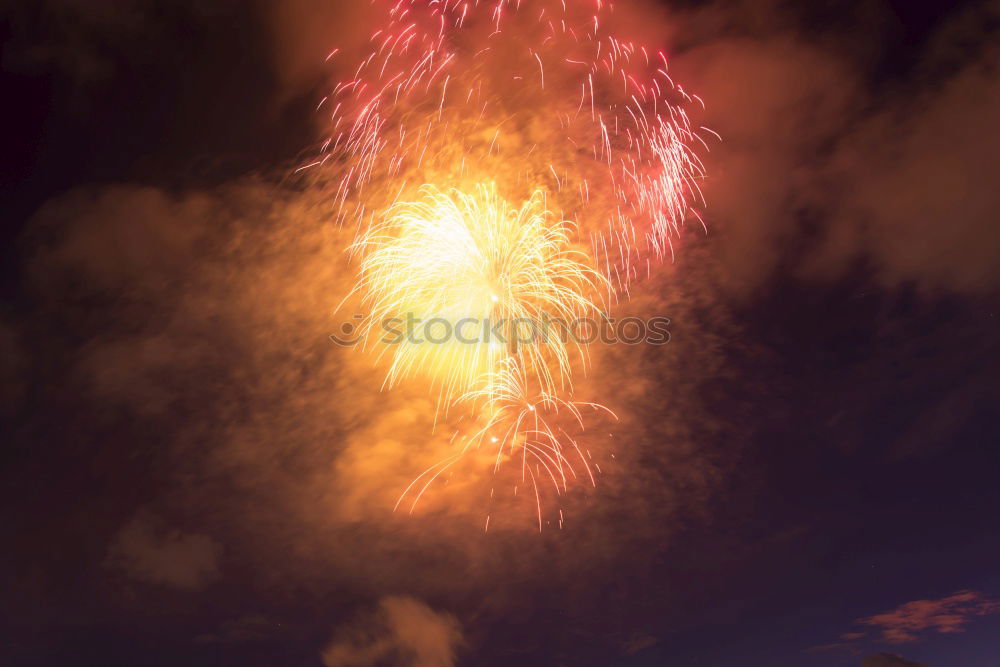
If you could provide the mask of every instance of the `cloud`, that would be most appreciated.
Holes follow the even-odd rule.
[[[659,643],[660,639],[647,634],[635,634],[626,641],[622,646],[624,653],[628,655],[633,655],[638,653]]]
[[[917,641],[922,633],[932,632],[943,633],[955,633],[962,632],[966,624],[974,618],[1000,612],[1000,601],[989,600],[982,593],[969,590],[963,590],[943,598],[932,600],[918,600],[905,603],[894,609],[869,617],[859,619],[857,623],[876,629],[881,632],[882,638],[889,643],[899,644]]]
[[[3,45],[2,62],[5,69],[30,72],[47,71],[65,75],[78,84],[93,84],[110,81],[122,67],[126,54],[143,53],[140,44],[170,40],[168,26],[178,17],[193,21],[220,8],[206,8],[202,2],[175,3],[168,11],[150,0],[43,0],[27,5],[8,3],[12,8],[0,7],[7,15],[11,29],[10,39]]]
[[[163,528],[160,521],[146,513],[140,513],[132,519],[117,533],[109,547],[105,563],[107,567],[120,571],[136,581],[189,591],[200,590],[219,575],[219,561],[222,551],[221,546],[209,536],[182,532]]]
[[[327,56],[336,49],[342,54],[357,55],[365,45],[379,18],[379,9],[372,3],[333,3],[320,0],[282,0],[258,3],[262,21],[271,36],[272,44],[271,53],[275,70],[285,89],[287,94],[297,94],[318,84],[331,73],[331,65],[326,62]]]
[[[423,603],[413,598],[392,596],[381,599],[375,612],[363,614],[352,623],[338,630],[333,640],[322,652],[322,662],[327,667],[360,667],[389,664],[405,667],[452,667],[455,663],[455,654],[462,641],[461,626],[452,615],[435,611]]]
[[[886,653],[881,653],[868,656],[861,662],[861,667],[926,667],[925,665],[907,660],[898,655]]]
[[[114,74],[115,58],[111,44],[124,35],[131,35],[144,29],[150,19],[152,4],[146,0],[98,0],[94,2],[82,2],[78,0],[49,0],[16,9],[11,13],[13,38],[3,46],[3,64],[5,68],[30,71],[50,69],[68,74],[77,81],[88,82],[107,79]],[[37,39],[35,28],[39,23],[48,27],[44,39]]]
[[[866,628],[841,634],[840,642],[814,647],[810,651],[845,650],[855,654],[859,653],[864,642],[874,630],[882,641],[892,644],[902,644],[916,642],[929,633],[949,634],[962,632],[967,624],[974,618],[1000,612],[1000,601],[988,599],[983,593],[970,590],[963,590],[942,598],[931,600],[916,600],[902,604],[891,610],[859,619],[855,623]],[[916,664],[907,662],[890,662],[903,658],[884,653],[866,658],[864,665],[902,665]]]
[[[700,121],[721,135],[722,140],[706,158],[710,175],[706,183],[708,233],[721,238],[714,252],[726,270],[729,289],[739,294],[750,294],[778,268],[789,243],[798,234],[796,216],[814,196],[820,163],[815,155],[842,130],[844,121],[860,93],[857,73],[828,48],[798,39],[794,33],[735,36],[722,34],[676,57],[676,76],[706,100],[707,111]]]
[[[113,290],[127,296],[146,295],[159,296],[169,286],[168,281],[182,280],[185,267],[196,257],[196,250],[223,212],[227,198],[224,191],[214,195],[194,191],[173,197],[159,188],[128,185],[111,185],[98,188],[83,188],[66,193],[46,203],[33,217],[28,234],[29,248],[33,255],[29,270],[36,287],[46,292],[72,289],[84,279],[87,283],[74,290],[77,294],[102,290]]]
[[[993,220],[1000,198],[990,179],[992,158],[1000,149],[993,121],[1000,112],[1000,49],[996,48],[995,31],[1000,7],[996,1],[972,8],[943,26],[920,55],[920,63],[892,86],[881,85],[869,66],[874,54],[860,54],[852,36],[797,28],[794,13],[768,6],[727,3],[677,17],[695,29],[692,37],[674,37],[686,47],[674,58],[676,76],[709,105],[701,122],[720,133],[723,141],[708,154],[707,215],[710,233],[720,238],[715,252],[728,271],[728,286],[734,294],[748,296],[780,272],[810,281],[838,281],[863,269],[883,288],[913,285],[928,293],[989,294],[1000,288],[1000,269],[988,249],[1000,244],[1000,233]]]
[[[195,640],[200,643],[210,643],[235,644],[265,640],[274,637],[281,625],[272,619],[260,614],[247,614],[242,616],[222,622],[217,632],[200,635]]]
[[[331,311],[349,289],[354,271],[344,252],[347,232],[329,223],[322,195],[248,180],[215,188],[168,193],[155,188],[121,185],[73,191],[45,205],[31,223],[28,270],[46,337],[32,339],[32,347],[58,348],[68,360],[51,384],[65,388],[93,428],[127,429],[136,424],[155,437],[160,471],[177,502],[217,508],[227,528],[255,536],[243,553],[274,573],[290,566],[285,555],[272,553],[274,534],[298,544],[297,553],[320,568],[333,557],[353,576],[379,578],[388,558],[362,558],[338,545],[360,524],[394,545],[404,540],[393,531],[403,530],[410,547],[438,549],[452,530],[481,530],[490,509],[491,474],[486,469],[458,475],[425,494],[414,516],[391,510],[405,487],[419,474],[454,451],[453,433],[470,425],[461,415],[441,416],[435,429],[435,403],[418,381],[380,392],[383,369],[364,350],[335,347],[327,337],[346,314]],[[727,464],[706,441],[720,425],[703,417],[696,388],[705,376],[724,377],[721,332],[725,317],[703,279],[707,251],[691,246],[684,271],[672,268],[628,307],[650,315],[666,313],[684,324],[690,339],[645,352],[633,347],[594,350],[589,377],[579,379],[579,397],[615,396],[609,405],[623,418],[584,442],[606,475],[599,475],[597,491],[582,483],[559,501],[568,522],[580,519],[579,538],[589,546],[566,556],[582,568],[589,557],[609,558],[629,550],[627,537],[610,545],[584,524],[614,521],[615,512],[657,517],[661,536],[681,507],[696,511]],[[515,480],[497,490],[490,531],[532,532],[535,508],[523,494],[514,495]],[[493,557],[468,558],[468,568],[486,572]],[[458,539],[450,548],[459,552],[478,550],[477,543]],[[655,448],[661,465],[652,466],[641,458],[646,448]],[[670,379],[652,373],[666,359],[673,365]],[[314,570],[298,567],[289,576],[307,576]],[[642,483],[643,493],[632,492],[632,483]],[[97,303],[101,317],[88,317]],[[553,516],[561,506],[546,502]],[[588,415],[588,427],[601,425]]]
[[[989,249],[1000,243],[1000,232],[994,222],[1000,199],[989,172],[1000,148],[1000,137],[991,129],[1000,113],[1000,47],[977,47],[974,40],[956,71],[941,75],[933,70],[943,55],[932,54],[909,92],[893,99],[885,106],[867,109],[858,126],[842,138],[831,168],[840,186],[840,196],[819,259],[818,266],[845,265],[860,255],[873,262],[879,282],[890,286],[911,282],[926,290],[945,288],[962,293],[988,293],[1000,287],[1000,267]],[[957,44],[945,52],[953,56]]]

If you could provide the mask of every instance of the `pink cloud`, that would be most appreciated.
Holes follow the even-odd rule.
[[[1000,601],[989,600],[981,593],[969,590],[963,590],[946,597],[934,600],[918,600],[905,603],[892,610],[861,619],[857,623],[878,629],[885,641],[896,644],[916,641],[920,632],[933,631],[940,633],[955,633],[964,631],[964,626],[971,618],[1000,612]]]

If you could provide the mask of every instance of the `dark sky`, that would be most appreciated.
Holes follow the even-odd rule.
[[[371,363],[330,344],[334,309],[351,278],[340,238],[306,184],[290,175],[320,137],[315,109],[333,75],[322,59],[332,46],[369,32],[367,10],[331,0],[163,3],[140,0],[47,0],[0,6],[4,103],[0,413],[2,421],[0,663],[14,665],[616,665],[696,667],[1000,666],[1000,302],[999,226],[1000,6],[995,2],[642,3],[638,11],[672,57],[672,73],[708,103],[702,122],[724,138],[706,157],[706,232],[686,231],[677,259],[637,289],[635,309],[671,317],[670,345],[603,351],[591,379],[624,417],[615,430],[616,460],[593,491],[566,499],[567,529],[481,531],[480,513],[450,506],[412,516],[392,514],[391,500],[414,474],[432,406],[405,388],[383,395]]]

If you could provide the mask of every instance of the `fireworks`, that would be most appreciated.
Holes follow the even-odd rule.
[[[537,191],[518,209],[500,198],[494,185],[481,185],[471,194],[425,186],[420,200],[396,203],[354,246],[361,258],[361,279],[358,286],[368,313],[366,337],[373,339],[385,322],[398,322],[397,339],[382,350],[391,350],[393,358],[386,382],[390,385],[401,376],[423,373],[439,386],[446,400],[474,390],[478,379],[489,376],[504,356],[513,353],[522,369],[530,370],[546,393],[570,388],[571,362],[567,338],[551,334],[543,345],[536,325],[549,320],[571,321],[598,311],[590,297],[601,287],[601,276],[589,267],[587,255],[569,248],[571,224],[552,220],[552,214],[544,208],[544,193]],[[413,335],[413,324],[424,324],[422,335]],[[400,330],[408,322],[411,331]]]
[[[567,401],[552,393],[532,390],[532,382],[517,358],[510,356],[497,361],[495,369],[484,376],[480,388],[472,390],[460,397],[459,402],[472,408],[473,413],[484,416],[480,424],[464,438],[457,453],[427,470],[413,481],[397,502],[397,509],[412,490],[411,511],[432,482],[446,472],[469,451],[493,448],[493,472],[498,472],[503,462],[516,461],[520,483],[531,487],[535,501],[539,530],[542,526],[542,508],[539,484],[547,482],[557,495],[568,490],[570,481],[582,477],[595,484],[594,469],[575,438],[554,421],[561,414],[569,414],[580,430],[585,430],[582,409],[604,412],[617,421],[617,416],[609,409],[597,403]]]
[[[391,386],[404,377],[425,377],[444,405],[467,408],[487,425],[459,447],[457,455],[419,478],[435,479],[467,450],[479,448],[484,437],[497,438],[497,463],[514,451],[521,452],[522,476],[541,474],[562,490],[573,470],[566,452],[580,452],[568,434],[548,428],[542,413],[564,412],[580,418],[579,404],[558,395],[572,396],[574,360],[586,361],[585,351],[557,336],[525,341],[400,341],[390,346],[379,345],[380,323],[410,316],[449,323],[580,318],[618,300],[649,270],[649,261],[670,255],[681,224],[697,215],[703,169],[695,150],[701,141],[685,110],[698,100],[671,81],[666,55],[614,34],[613,3],[604,0],[386,0],[386,23],[371,35],[370,48],[319,105],[330,116],[330,130],[315,161],[304,166],[329,193],[338,222],[357,229],[353,251],[359,264],[358,292],[367,311],[365,340],[392,358],[384,386]]]
[[[602,1],[488,0],[397,0],[388,5],[388,23],[372,35],[371,50],[346,80],[339,81],[320,107],[330,109],[331,127],[320,158],[309,166],[337,163],[330,180],[338,217],[365,226],[397,198],[427,183],[464,188],[480,182],[501,182],[513,192],[520,186],[522,198],[539,187],[547,189],[551,206],[583,229],[602,270],[621,287],[638,277],[645,255],[661,256],[671,251],[673,236],[688,214],[697,214],[687,203],[700,199],[698,184],[703,168],[692,148],[701,141],[683,109],[693,99],[670,79],[665,54],[605,33],[604,24],[613,18],[611,3]]]

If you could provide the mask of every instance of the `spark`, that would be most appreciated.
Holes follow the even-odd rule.
[[[672,255],[672,242],[702,197],[699,183],[705,172],[695,149],[701,146],[700,127],[692,126],[685,108],[702,101],[675,84],[667,73],[667,58],[660,50],[650,59],[648,49],[609,33],[604,19],[614,12],[613,3],[516,2],[512,0],[398,0],[392,4],[386,24],[371,38],[371,51],[347,80],[337,83],[329,97],[336,103],[331,126],[348,128],[345,139],[325,149],[335,153],[333,165],[357,164],[357,170],[331,169],[340,219],[356,217],[362,203],[377,210],[390,204],[381,193],[385,179],[405,172],[446,189],[454,183],[456,163],[463,158],[476,157],[467,170],[475,181],[531,182],[542,164],[561,175],[559,191],[551,196],[581,229],[600,230],[591,251],[602,272],[622,288],[639,278],[640,257],[648,253],[660,259]],[[542,149],[530,158],[491,140],[493,131],[505,120],[524,127],[562,116],[570,121],[546,128]],[[607,195],[598,202],[571,196],[584,181]],[[577,113],[580,89],[589,94],[590,118]],[[563,65],[556,77],[544,70],[544,60]],[[474,19],[485,12],[490,31],[485,34]],[[592,151],[566,150],[566,146],[592,146]],[[456,88],[471,92],[469,97],[447,93]]]
[[[438,478],[470,452],[482,450],[487,442],[492,450],[492,473],[497,474],[505,462],[516,462],[520,484],[530,484],[533,491],[538,528],[542,529],[542,490],[539,485],[543,480],[556,496],[567,492],[571,483],[583,477],[592,487],[596,485],[595,472],[600,467],[591,465],[576,439],[560,425],[561,417],[567,415],[581,432],[586,430],[583,414],[584,409],[603,413],[616,421],[618,417],[612,410],[598,403],[570,401],[533,387],[532,379],[515,356],[506,356],[497,363],[497,370],[488,374],[479,388],[470,391],[458,398],[456,402],[471,407],[474,414],[483,416],[481,424],[463,439],[460,451],[430,467],[410,483],[397,500],[396,509],[414,491],[409,510],[411,514],[422,496]],[[562,512],[560,508],[560,526],[562,522]]]
[[[478,381],[489,375],[503,357],[512,353],[546,392],[571,388],[571,351],[583,358],[585,349],[560,330],[542,330],[600,312],[594,299],[603,285],[602,275],[590,268],[588,255],[570,247],[573,225],[556,219],[544,206],[544,193],[536,190],[520,207],[511,205],[499,195],[496,184],[481,184],[470,193],[424,186],[416,200],[397,202],[353,247],[360,258],[361,276],[358,285],[368,317],[361,333],[373,346],[383,342],[380,353],[392,355],[384,386],[390,387],[412,374],[428,377],[445,401],[474,390]]]

